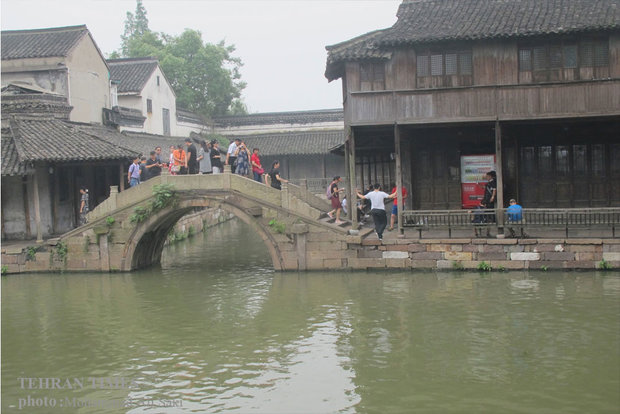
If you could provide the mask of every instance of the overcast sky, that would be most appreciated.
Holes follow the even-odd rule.
[[[369,31],[391,26],[396,20],[396,13],[401,0],[245,0],[142,0],[147,12],[150,30],[178,35],[186,28],[196,29],[202,32],[203,40],[214,43],[223,39],[237,48],[236,54],[244,63],[241,77],[249,84],[242,94],[250,112],[262,112],[342,108],[341,80],[328,82],[324,76],[326,57],[325,46],[344,41]],[[126,12],[135,12],[135,0],[2,0],[0,4],[2,30],[9,30],[51,27],[86,24],[103,53],[107,54],[119,48]]]

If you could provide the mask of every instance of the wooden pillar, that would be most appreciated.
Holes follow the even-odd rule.
[[[125,189],[125,173],[123,167],[123,163],[120,163],[119,166],[119,185],[120,191],[124,191]]]
[[[33,176],[33,199],[35,216],[35,220],[37,236],[37,242],[43,242],[42,233],[41,219],[40,210],[40,204],[38,182],[38,171],[35,169]]]
[[[28,175],[22,176],[22,193],[24,210],[25,226],[25,233],[27,238],[31,238],[30,215],[29,201],[28,188]]]
[[[327,176],[326,163],[326,159],[327,155],[325,154],[324,153],[321,157],[322,163],[322,177],[325,178],[330,178]]]
[[[503,173],[502,150],[502,141],[501,126],[498,119],[495,123],[495,137],[496,159],[497,188],[496,202],[496,212],[498,237],[503,237],[503,209],[504,205],[503,194]]]
[[[349,193],[352,195],[348,202],[349,208],[351,212],[352,229],[356,230],[359,228],[356,211],[357,207],[356,182],[356,167],[355,144],[355,136],[353,128],[350,127],[348,131],[349,137],[348,141],[350,154],[349,155],[349,173],[350,179],[348,187],[350,188]]]
[[[345,165],[345,172],[346,182],[345,191],[345,195],[347,199],[349,213],[348,215],[349,219],[352,217],[351,208],[353,201],[357,202],[357,197],[355,193],[351,191],[351,184],[350,167],[349,134],[347,129],[347,134],[345,137],[344,149]]]
[[[396,153],[395,160],[395,170],[397,193],[397,209],[398,229],[399,235],[404,235],[404,229],[402,223],[403,202],[402,193],[402,181],[401,154],[401,143],[400,128],[396,123],[394,126],[395,152]]]

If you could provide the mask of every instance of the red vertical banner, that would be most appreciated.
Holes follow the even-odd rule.
[[[484,189],[487,181],[485,176],[487,172],[495,170],[495,154],[488,154],[486,155],[471,155],[461,156],[461,172],[462,208],[466,209],[478,207],[484,195]]]

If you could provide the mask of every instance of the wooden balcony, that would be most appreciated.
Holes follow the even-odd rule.
[[[460,87],[456,88],[354,92],[350,94],[345,110],[345,117],[352,126],[402,124],[419,124],[465,122],[479,122],[500,120],[518,120],[607,116],[620,114],[620,79],[540,84]]]

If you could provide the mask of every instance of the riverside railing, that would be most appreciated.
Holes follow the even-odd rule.
[[[525,237],[525,228],[538,228],[563,229],[567,238],[571,229],[611,229],[612,237],[616,237],[616,228],[620,226],[620,208],[546,209],[523,209],[520,215],[510,212],[505,209],[449,210],[403,210],[403,227],[418,229],[421,239],[423,231],[436,230],[448,230],[449,237],[452,237],[452,231],[459,229],[474,229],[476,236],[493,228],[501,227],[508,229],[511,234],[516,235],[515,230],[519,231],[520,237]]]

